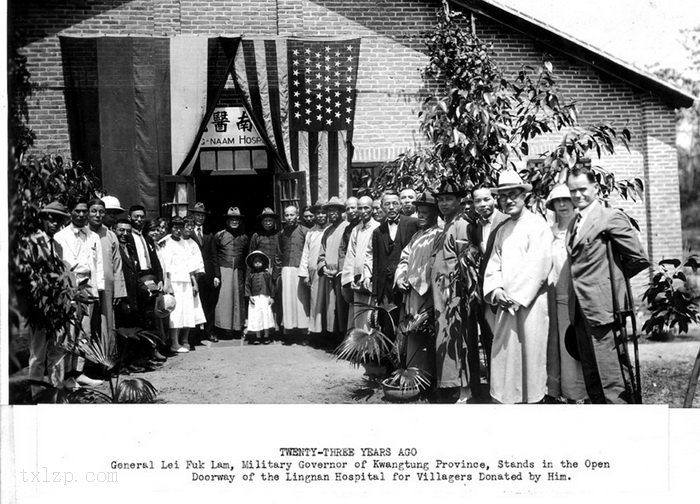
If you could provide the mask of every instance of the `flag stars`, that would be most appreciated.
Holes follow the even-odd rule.
[[[312,103],[310,102],[312,101],[311,98],[306,98],[305,102],[306,102],[307,105]]]
[[[294,96],[297,97],[301,96],[300,95],[300,93],[298,90],[294,92]]]
[[[327,103],[331,103],[331,97],[326,97],[325,100]]]
[[[307,118],[305,121],[306,124],[309,125],[311,124],[311,120]]]
[[[302,115],[298,112],[295,113],[295,118],[299,119],[301,116]]]
[[[305,64],[308,65],[312,64],[311,63],[311,59],[310,58],[306,58],[305,60]]]
[[[331,114],[332,110],[332,108],[328,107],[326,109],[326,113]]]
[[[294,102],[294,106],[295,108],[299,108],[300,106],[300,102]]]
[[[340,118],[341,117],[341,113],[339,112],[335,112],[335,116],[336,118]]]
[[[293,65],[296,66],[299,64],[299,60],[295,59],[294,61],[293,59]]]
[[[300,81],[298,80],[294,80],[293,84],[295,85],[293,86],[298,86],[300,85]]]
[[[331,47],[329,46],[325,46],[324,50],[327,52],[329,52],[331,49]]]
[[[321,89],[322,87],[323,86],[319,83],[316,84],[316,89]]]
[[[340,97],[340,92],[336,91],[335,90],[334,94],[336,98]]]
[[[295,76],[299,76],[299,72],[300,73],[298,69],[294,69],[293,71],[293,75]]]
[[[298,56],[299,54],[299,50],[297,49],[295,49],[292,51],[294,56]]]
[[[352,76],[347,76],[346,79],[347,82],[351,82],[352,80]]]
[[[322,95],[321,93],[317,93],[316,96],[317,99],[320,100],[322,99]]]
[[[352,110],[352,108],[348,107],[346,108],[346,112],[348,115],[351,114]]]
[[[353,56],[351,55],[346,57],[347,61],[351,61],[353,60]]]
[[[320,58],[321,57],[321,53],[320,52],[316,52],[315,55],[316,58]]]
[[[305,54],[311,54],[311,52],[310,48],[306,48],[305,50]]]
[[[316,107],[317,110],[322,110],[323,108],[324,107],[320,104],[317,104]]]
[[[326,121],[327,125],[331,125],[332,124],[332,120],[331,119],[327,119]]]
[[[331,80],[330,76],[326,75],[324,78],[325,81],[328,82]]]
[[[352,45],[348,45],[347,48],[347,49],[349,52],[353,50],[353,46]]]
[[[322,67],[321,63],[317,62],[315,65],[317,69],[321,69]]]
[[[325,89],[326,92],[329,93],[331,92],[331,90],[330,86],[326,86]]]
[[[321,116],[320,114],[316,116],[316,119],[320,122],[322,119],[322,114]]]

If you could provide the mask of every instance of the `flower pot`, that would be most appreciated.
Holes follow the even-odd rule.
[[[401,386],[390,383],[391,378],[387,378],[382,381],[382,388],[384,393],[384,397],[389,401],[394,402],[406,402],[415,400],[419,397],[421,390],[417,388],[402,388]]]

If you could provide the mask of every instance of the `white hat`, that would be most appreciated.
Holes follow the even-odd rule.
[[[105,210],[113,210],[123,212],[126,210],[121,207],[120,202],[117,197],[106,195],[101,198],[105,205]]]
[[[570,190],[566,184],[559,184],[554,187],[549,194],[545,203],[546,208],[550,210],[554,210],[554,200],[559,199],[568,199],[572,201]]]
[[[524,183],[519,174],[513,170],[505,170],[500,173],[498,180],[498,187],[492,189],[492,192],[498,193],[499,192],[517,188],[522,189],[527,192],[532,191],[532,185],[528,183]]]

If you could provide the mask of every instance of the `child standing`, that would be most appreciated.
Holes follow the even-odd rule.
[[[277,329],[272,309],[274,294],[274,286],[270,269],[270,261],[266,254],[258,250],[254,250],[247,256],[246,261],[248,268],[245,287],[245,296],[249,298],[247,333],[254,332],[259,340],[262,332],[264,343],[269,343],[269,329]]]

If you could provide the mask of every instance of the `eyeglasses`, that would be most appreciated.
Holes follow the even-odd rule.
[[[498,199],[501,201],[506,201],[509,199],[513,201],[517,200],[523,193],[523,191],[510,191],[510,192],[498,194]]]

